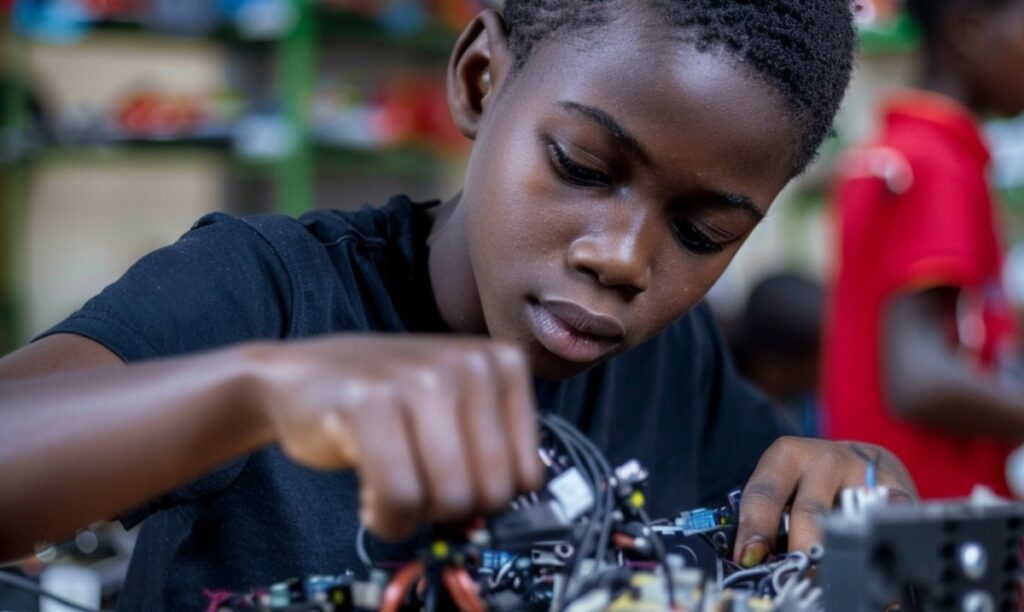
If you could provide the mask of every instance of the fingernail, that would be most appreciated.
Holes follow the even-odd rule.
[[[741,558],[741,565],[745,568],[750,568],[759,564],[764,560],[768,552],[767,546],[761,542],[756,541],[748,543],[744,548]]]

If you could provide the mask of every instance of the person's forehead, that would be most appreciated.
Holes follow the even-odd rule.
[[[531,104],[541,113],[563,113],[566,101],[598,108],[612,116],[648,150],[657,163],[672,172],[687,168],[697,172],[713,170],[727,182],[749,189],[756,184],[762,193],[750,196],[767,205],[788,180],[797,139],[781,96],[733,57],[720,50],[699,51],[679,37],[628,36],[628,29],[612,27],[602,30],[603,38],[538,46],[523,76]]]

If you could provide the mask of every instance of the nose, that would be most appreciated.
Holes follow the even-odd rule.
[[[568,249],[568,263],[573,269],[595,277],[602,285],[622,291],[632,297],[647,290],[650,280],[653,254],[656,248],[658,237],[656,222],[652,215],[644,212],[637,212],[635,208],[623,206],[626,210],[575,239]]]

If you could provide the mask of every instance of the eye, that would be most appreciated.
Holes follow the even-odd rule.
[[[554,169],[561,179],[571,185],[581,187],[612,187],[613,179],[608,174],[580,164],[570,158],[562,146],[553,141],[549,141],[547,147]]]
[[[707,234],[702,231],[692,222],[685,218],[677,218],[672,223],[673,229],[679,242],[686,248],[694,253],[707,255],[721,252],[724,248],[724,244],[712,240]]]

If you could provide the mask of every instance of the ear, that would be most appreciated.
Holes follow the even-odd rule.
[[[456,44],[447,68],[447,95],[450,112],[460,132],[471,140],[475,138],[482,118],[496,97],[513,64],[511,52],[509,51],[507,30],[503,18],[494,10],[486,10],[479,14],[465,29]]]

